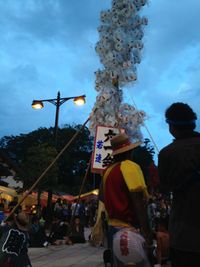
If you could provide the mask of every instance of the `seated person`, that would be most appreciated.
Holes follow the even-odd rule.
[[[44,246],[44,245],[47,240],[47,238],[45,232],[44,226],[41,225],[37,216],[33,216],[31,225],[30,226],[29,234],[30,238],[30,246],[33,247],[40,247]]]
[[[69,232],[69,223],[65,220],[66,221],[61,221],[59,218],[55,217],[53,221],[52,227],[51,228],[51,232],[49,238],[49,242],[54,245],[69,244],[71,244],[72,243],[68,236]]]
[[[3,222],[5,218],[4,209],[4,204],[2,203],[0,203],[0,223],[2,223]]]
[[[69,237],[73,244],[74,243],[85,243],[84,228],[80,221],[80,218],[79,217],[75,217],[74,221],[71,228],[71,232]]]
[[[159,218],[157,221],[156,241],[157,245],[156,252],[156,262],[158,265],[156,266],[164,266],[163,264],[167,263],[167,262],[169,259],[169,238],[168,227],[168,223],[166,219],[164,218]]]

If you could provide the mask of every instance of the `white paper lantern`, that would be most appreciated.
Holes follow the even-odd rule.
[[[97,125],[101,124],[106,126],[115,125],[125,129],[127,133],[135,138],[141,138],[141,134],[139,128],[143,121],[145,116],[139,116],[139,112],[130,106],[125,108],[122,103],[122,91],[118,89],[132,83],[137,79],[136,64],[140,64],[141,58],[140,51],[143,47],[142,39],[143,37],[143,29],[144,25],[147,25],[148,21],[145,17],[140,17],[138,12],[147,1],[148,0],[112,0],[112,8],[100,13],[101,24],[98,28],[99,36],[100,38],[95,47],[97,53],[104,68],[96,72],[95,89],[99,92],[93,110],[96,110],[91,119],[90,124],[90,130],[93,134]],[[112,84],[114,78],[118,78],[118,86]]]
[[[143,25],[147,25],[148,23],[148,19],[145,17],[142,18],[142,23]]]
[[[140,263],[145,260],[146,260],[146,257],[145,252],[143,246],[145,241],[143,237],[127,228],[123,228],[123,229],[119,231],[114,235],[113,240],[113,250],[114,254],[118,259],[120,261],[124,263],[125,264],[136,264]]]
[[[102,22],[105,23],[110,23],[111,19],[111,11],[109,10],[105,11],[101,11],[100,16]]]

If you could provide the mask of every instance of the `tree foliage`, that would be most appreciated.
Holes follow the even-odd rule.
[[[133,152],[132,157],[133,161],[137,163],[141,168],[143,172],[145,179],[148,185],[149,182],[150,181],[148,181],[150,177],[149,172],[149,168],[152,163],[153,161],[154,163],[154,156],[155,152],[154,148],[151,144],[150,140],[147,138],[145,139],[144,140],[144,145],[142,145],[134,149]]]
[[[76,132],[80,130],[81,125],[65,125],[64,128],[58,128],[57,153],[54,146],[55,142],[53,132],[53,128],[40,128],[27,134],[21,134],[18,136],[6,136],[0,139],[0,147],[4,149],[9,157],[21,168],[21,172],[19,174],[19,178],[23,180],[27,188],[44,170],[60,150],[69,142]],[[43,189],[47,190],[52,188],[56,191],[61,191],[73,194],[78,194],[85,173],[91,156],[93,145],[93,141],[90,136],[88,128],[86,126],[79,134],[73,142],[57,161],[53,169],[44,177],[44,181],[41,185]],[[149,171],[149,167],[153,160],[154,154],[154,148],[152,147],[149,139],[146,138],[143,145],[133,150],[133,160],[140,165],[143,171],[145,178],[148,179]],[[90,173],[84,188],[84,191],[94,189],[94,183],[97,187],[100,180],[101,180],[100,175]]]
[[[28,148],[25,156],[21,163],[21,166],[19,175],[20,179],[22,179],[24,183],[24,188],[27,189],[31,187],[32,185],[36,180],[44,171],[54,159],[55,158],[57,153],[55,148],[50,147],[47,143]],[[47,190],[52,188],[57,184],[58,176],[58,166],[56,162],[45,175],[43,179],[39,183],[36,188],[40,189],[41,190]]]
[[[3,148],[7,155],[21,168],[21,172],[18,174],[20,179],[22,178],[27,186],[34,176],[38,176],[42,168],[46,166],[47,162],[45,158],[45,153],[47,153],[46,157],[50,159],[53,154],[50,148],[55,149],[54,145],[55,143],[53,132],[53,128],[41,128],[27,134],[21,134],[18,136],[6,136],[0,139],[0,147]],[[75,140],[62,155],[57,162],[58,173],[56,179],[58,184],[54,186],[54,190],[64,191],[72,194],[77,194],[90,158],[92,149],[92,140],[89,134],[89,130],[85,127],[79,134]],[[58,138],[57,153],[66,145],[76,132],[80,130],[81,125],[65,125],[64,127],[58,129]],[[33,165],[36,170],[30,170],[30,177],[27,181],[27,170],[25,166]],[[46,152],[39,155],[37,151],[45,147]],[[88,182],[85,188],[90,189],[91,187]],[[48,189],[48,183],[42,187]],[[40,156],[40,164],[36,162]],[[48,149],[46,148],[48,143]],[[31,160],[27,158],[31,157]]]
[[[27,150],[31,147],[38,146],[38,145],[48,143],[50,147],[51,146],[53,147],[54,142],[53,137],[53,129],[52,127],[48,129],[46,128],[40,128],[27,134],[21,134],[16,136],[10,135],[12,136],[4,136],[4,137],[0,139],[0,146],[6,153],[16,164],[20,166],[22,161],[26,155],[27,154]]]

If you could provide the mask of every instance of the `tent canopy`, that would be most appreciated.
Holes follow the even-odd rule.
[[[13,200],[13,197],[17,196],[17,192],[13,189],[7,187],[1,186],[0,187],[0,197],[4,199],[5,199],[10,202],[11,201]]]
[[[17,192],[13,189],[7,187],[1,186],[0,187],[0,194],[7,194],[13,197],[16,196],[17,196]]]
[[[98,197],[99,191],[98,189],[95,189],[91,191],[80,195],[80,199],[84,200],[85,198],[85,200],[90,199],[96,199]],[[74,199],[78,199],[79,196],[78,195],[74,197]]]

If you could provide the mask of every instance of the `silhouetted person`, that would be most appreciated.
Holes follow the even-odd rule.
[[[199,211],[200,193],[200,133],[195,131],[197,115],[196,115],[189,105],[182,103],[173,103],[165,112],[166,121],[169,125],[169,131],[175,139],[171,144],[162,149],[159,155],[158,165],[161,184],[164,190],[169,192],[173,192],[173,198],[170,216],[169,230],[171,253],[172,267],[200,267],[200,215]]]

